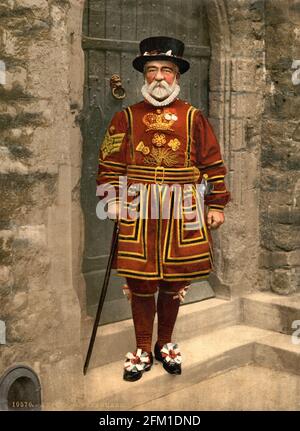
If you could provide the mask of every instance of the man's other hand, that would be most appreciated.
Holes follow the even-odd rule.
[[[207,225],[209,229],[217,229],[218,227],[224,223],[225,219],[224,213],[222,212],[211,210],[209,210],[207,216]]]

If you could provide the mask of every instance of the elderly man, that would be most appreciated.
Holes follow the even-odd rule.
[[[138,380],[145,371],[149,371],[153,363],[152,346],[152,336],[154,317],[157,310],[158,322],[157,340],[154,349],[155,358],[162,363],[165,370],[171,374],[181,374],[181,355],[178,344],[172,342],[172,335],[179,308],[191,280],[206,278],[213,269],[212,247],[210,229],[217,229],[224,221],[224,208],[230,197],[224,182],[225,168],[218,143],[211,126],[200,110],[179,99],[179,77],[189,69],[189,63],[183,58],[184,44],[177,39],[165,37],[150,37],[140,43],[140,54],[133,62],[133,67],[144,75],[145,80],[142,90],[144,100],[115,114],[108,128],[100,150],[97,194],[103,198],[101,187],[106,186],[107,191],[113,190],[109,198],[105,197],[110,218],[117,218],[120,227],[116,263],[118,275],[125,277],[127,282],[124,287],[130,300],[136,338],[136,351],[127,353],[122,377],[128,381]],[[210,193],[204,194],[200,203],[197,186],[202,183],[211,185]],[[177,197],[173,185],[178,185],[181,192]],[[164,213],[164,202],[168,201],[168,210]],[[156,306],[155,294],[159,289]],[[126,179],[126,186],[119,178]]]

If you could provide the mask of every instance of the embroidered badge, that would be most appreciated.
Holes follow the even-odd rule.
[[[178,159],[177,154],[176,154],[169,148],[157,148],[153,147],[150,154],[144,158],[144,163],[147,165],[161,166],[163,162],[165,166],[170,167],[174,166],[178,163]]]
[[[159,147],[163,146],[166,142],[166,136],[163,134],[155,133],[153,139],[152,137],[152,142],[155,146]]]
[[[145,114],[142,120],[143,122],[147,127],[146,131],[157,130],[169,130],[173,131],[172,126],[174,124],[175,120],[171,118],[172,119],[167,119],[163,113],[149,113]]]
[[[120,151],[120,146],[121,148],[122,141],[125,135],[125,133],[121,133],[112,135],[111,136],[107,130],[103,142],[101,146],[102,156],[104,160],[107,157],[112,153]]]
[[[136,148],[136,151],[142,152],[145,156],[146,155],[150,153],[150,151],[149,147],[146,146],[143,142],[144,141],[140,141]]]
[[[179,140],[176,138],[174,139],[173,139],[168,142],[168,146],[172,148],[171,149],[174,151],[177,151],[181,144]]]

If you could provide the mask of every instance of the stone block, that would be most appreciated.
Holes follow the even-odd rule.
[[[259,259],[259,264],[260,268],[270,268],[271,266],[271,253],[267,250],[263,250],[260,252]]]
[[[225,58],[218,59],[218,58],[213,57],[211,58],[210,69],[209,82],[210,90],[214,92],[227,90],[231,90],[230,89],[229,85],[226,79],[226,75],[228,67],[229,60]]]
[[[264,245],[267,249],[277,251],[277,250],[286,251],[292,251],[298,249],[300,246],[300,234],[299,227],[293,225],[273,224],[271,219],[265,217],[261,219],[262,221],[261,237]]]
[[[14,283],[14,280],[11,269],[9,266],[5,266],[3,265],[1,266],[0,267],[0,292],[6,292],[6,291],[11,289]]]
[[[278,265],[284,266],[282,265],[282,261],[283,259],[283,264],[285,264],[289,266],[299,266],[300,264],[300,251],[299,249],[286,253],[282,253],[280,252],[274,253],[274,258],[272,253],[272,262],[274,266],[280,266]]]
[[[5,56],[10,57],[19,58],[22,52],[22,50],[20,50],[20,45],[17,37],[15,37],[14,32],[4,28],[0,28],[0,45],[2,46],[2,50],[1,50]]]
[[[288,296],[279,295],[269,291],[264,292],[256,292],[242,298],[243,324],[277,332],[290,335],[294,332],[293,325],[293,321],[300,319],[299,294]]]
[[[231,83],[233,91],[242,92],[261,92],[264,84],[264,76],[263,65],[259,62],[252,58],[244,58],[238,57],[231,60]]]
[[[295,97],[295,95],[291,95],[289,96],[278,92],[272,96],[266,98],[266,102],[268,105],[271,115],[275,118],[284,119],[289,120],[287,119],[295,118],[299,115],[300,109],[300,97]]]
[[[39,8],[48,8],[48,2],[45,0],[15,0],[14,2],[15,8],[30,8],[34,9]]]
[[[271,168],[267,168],[263,170],[260,184],[262,192],[271,192],[269,193],[263,193],[266,195],[263,200],[274,203],[278,202],[282,205],[293,205],[293,192],[295,185],[295,181],[292,175],[284,171],[278,171],[269,169]]]
[[[8,229],[5,229],[5,222],[3,222],[2,229],[4,229],[0,231],[0,258],[3,265],[7,265],[11,263],[12,258],[12,254],[13,236],[12,231]]]
[[[263,137],[262,142],[261,161],[263,167],[269,167],[276,168],[282,171],[298,171],[300,163],[299,148],[298,142],[292,140],[288,138],[286,130],[288,129],[288,125],[284,125],[280,122],[278,126],[282,126],[281,137],[276,132],[271,130],[265,131]]]
[[[225,139],[224,126],[224,122],[222,119],[209,117],[208,119],[213,128],[215,134],[217,138],[220,145],[223,156],[224,158],[224,143]]]
[[[270,205],[268,208],[268,217],[272,219],[272,222],[283,224],[287,224],[300,225],[300,208],[298,207],[277,204],[277,206],[276,203],[274,205]]]
[[[289,270],[281,269],[277,269],[271,273],[271,289],[278,294],[283,295],[291,294],[297,291],[300,287],[300,282],[299,275],[294,268]]]
[[[232,119],[231,121],[230,134],[230,139],[231,149],[235,151],[238,151],[242,149],[246,150],[245,133],[245,120],[243,119]]]
[[[231,113],[232,117],[236,118],[255,117],[261,115],[263,110],[263,103],[262,96],[255,93],[232,93],[231,98]]]
[[[243,206],[247,205],[247,211],[253,206],[253,202],[257,202],[258,197],[253,195],[254,191],[256,194],[257,180],[257,170],[258,168],[257,163],[257,158],[251,153],[244,151],[238,151],[232,153],[230,163],[230,168],[234,173],[234,179],[231,190],[232,196],[236,203]]]
[[[8,70],[6,70],[5,75],[6,82],[5,83],[5,89],[7,90],[11,90],[14,86],[18,86],[22,88],[22,89],[26,88],[27,76],[27,72],[25,68],[20,66],[14,66],[16,67],[12,67]]]
[[[248,150],[255,154],[257,158],[260,156],[261,146],[262,134],[261,136],[262,128],[262,121],[261,121],[256,118],[252,118],[254,119],[247,119],[245,123],[245,138],[246,146],[247,150]]]
[[[224,93],[220,91],[211,91],[209,94],[210,117],[219,118],[224,118]]]
[[[293,132],[292,138],[294,141],[298,141],[299,143],[300,139],[300,123],[298,124],[296,124],[296,125]]]
[[[300,354],[299,345],[294,345],[291,340],[291,337],[281,334],[277,334],[273,336],[267,337],[255,344],[255,349],[254,354],[255,362],[261,366],[266,367],[266,366],[274,370],[284,370],[294,374],[300,374],[299,364]]]
[[[273,227],[272,236],[273,241],[275,246],[284,250],[289,251],[294,250],[300,247],[300,232],[298,227],[293,225],[284,225],[278,224]]]
[[[300,250],[298,249],[296,250],[287,252],[281,251],[272,251],[274,252],[267,251],[263,251],[260,256],[260,266],[271,269],[282,268],[289,268],[300,265]]]

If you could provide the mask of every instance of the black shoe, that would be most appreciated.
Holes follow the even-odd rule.
[[[158,361],[162,362],[164,368],[168,373],[173,374],[180,375],[181,373],[181,363],[178,363],[173,360],[167,361],[166,359],[167,353],[164,357],[164,352],[162,352],[162,349],[168,349],[171,353],[172,351],[173,350],[169,350],[167,345],[166,343],[161,350],[156,342],[154,350],[155,357]],[[172,343],[173,349],[178,347],[177,346],[177,345]],[[181,356],[179,351],[179,355]]]
[[[138,362],[143,368],[139,370],[135,367],[131,370],[126,370],[128,369],[124,368],[123,377],[124,380],[132,382],[135,381],[139,380],[142,376],[144,372],[146,372],[150,370],[153,364],[153,357],[152,353],[142,352],[142,354],[138,356],[146,357],[149,356],[149,361],[148,363],[142,362]],[[127,358],[128,352],[126,356],[127,360],[125,362],[124,367],[131,362],[129,358],[128,357]],[[137,351],[136,353],[130,355],[136,355]]]

